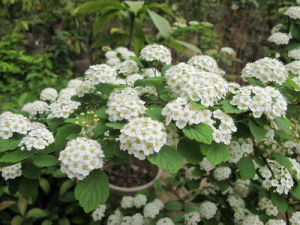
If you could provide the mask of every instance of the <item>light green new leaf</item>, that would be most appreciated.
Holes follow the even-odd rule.
[[[209,161],[210,162],[215,165],[222,163],[220,162],[225,162],[227,161],[229,157],[228,152],[228,146],[222,143],[218,143],[214,142],[213,143],[209,145],[205,144],[201,144],[200,147],[201,152],[206,156]]]
[[[164,18],[153,11],[152,12],[149,8],[148,11],[147,9],[148,13],[151,19],[155,25],[156,27],[160,32],[165,39],[169,39],[171,35],[171,28],[169,22]]]
[[[76,199],[79,200],[79,203],[83,208],[86,213],[90,212],[106,201],[109,195],[109,183],[108,179],[106,175],[103,171],[99,170],[94,170],[83,180],[79,181],[76,186],[74,194]]]
[[[138,14],[139,10],[143,7],[144,3],[144,1],[125,1],[125,2],[130,8],[132,12],[136,15]]]
[[[263,126],[258,125],[258,124],[251,119],[249,119],[249,126],[250,130],[256,141],[260,142],[260,141],[264,140],[264,139],[266,135],[266,131]]]
[[[182,165],[184,160],[183,158],[177,150],[169,146],[164,146],[159,152],[151,155],[146,158],[153,164],[156,165],[160,168],[174,174],[175,173],[180,169]]]
[[[185,136],[188,138],[192,140],[195,140],[202,143],[209,144],[212,142],[213,138],[213,131],[212,127],[206,124],[202,123],[199,124],[194,126],[192,126],[186,127],[182,130]]]
[[[222,108],[225,113],[232,113],[237,114],[243,112],[244,110],[239,109],[235,106],[230,104],[230,101],[228,99],[224,99],[226,100],[221,101]]]
[[[240,159],[237,165],[239,169],[241,177],[243,180],[247,180],[251,179],[255,176],[255,172],[256,173],[254,164],[251,158],[249,157],[244,157]]]

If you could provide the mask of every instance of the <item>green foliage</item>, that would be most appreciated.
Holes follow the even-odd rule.
[[[255,167],[253,162],[251,158],[249,157],[244,157],[240,159],[237,165],[239,169],[241,177],[243,180],[247,180],[251,179],[255,176],[256,172],[255,171]]]
[[[215,165],[219,164],[228,160],[228,146],[223,143],[219,143],[213,142],[210,144],[202,144],[200,145],[200,149],[203,155],[205,155],[210,162]]]
[[[213,130],[210,126],[206,124],[200,123],[199,125],[187,127],[183,129],[183,133],[184,133],[186,137],[192,140],[195,140],[201,143],[209,144],[211,143],[213,139],[213,134],[212,136]]]

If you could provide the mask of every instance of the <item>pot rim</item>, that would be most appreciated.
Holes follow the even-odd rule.
[[[125,187],[117,186],[113,184],[110,183],[109,186],[113,191],[116,191],[131,194],[129,193],[137,192],[142,190],[147,189],[153,185],[154,180],[155,180],[161,177],[163,171],[159,168],[158,167],[158,171],[155,177],[149,182],[145,184],[139,186],[133,187]]]

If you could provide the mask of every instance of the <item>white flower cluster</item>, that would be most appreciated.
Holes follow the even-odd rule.
[[[99,205],[93,212],[92,215],[93,221],[101,221],[104,216],[105,216],[105,212],[107,208],[105,204],[103,204]]]
[[[30,122],[26,117],[22,115],[16,114],[9,112],[4,112],[0,114],[0,137],[4,139],[7,139],[13,136],[13,133],[26,134],[30,129]]]
[[[33,130],[42,128],[46,128],[46,125],[39,122],[31,122],[30,125],[30,130]]]
[[[202,217],[206,219],[210,219],[214,217],[216,214],[218,209],[216,204],[210,201],[205,201],[201,203],[199,207],[199,211],[201,216]]]
[[[140,96],[145,95],[151,95],[158,96],[158,94],[154,86],[139,86],[135,88],[138,92],[139,97]]]
[[[2,172],[2,178],[3,176],[4,180],[13,179],[22,175],[21,166],[22,168],[21,163],[17,163],[13,165],[0,168],[1,174]]]
[[[107,220],[107,225],[120,225],[122,221],[122,212],[121,214],[120,210],[117,210],[113,213],[115,214],[110,215]]]
[[[175,125],[171,124],[169,124],[166,128],[167,136],[167,140],[166,145],[171,146],[175,148],[176,148],[179,141],[179,137],[178,130]]]
[[[241,158],[250,154],[253,152],[253,143],[251,139],[250,138],[244,139],[246,138],[241,138],[236,141],[231,141],[231,142],[229,146],[229,160],[227,160],[231,163],[237,163]]]
[[[193,166],[188,168],[185,170],[185,178],[188,180],[196,180],[200,178],[200,176],[194,174],[194,172],[196,168],[196,167]]]
[[[199,163],[199,165],[201,169],[206,171],[208,173],[214,169],[215,167],[216,166],[212,164],[208,161],[207,157],[202,158],[204,159]]]
[[[284,220],[280,219],[272,219],[268,220],[268,222],[264,225],[286,225],[286,222]]]
[[[73,101],[71,99],[72,96],[76,96],[77,94],[77,92],[75,88],[71,88],[67,87],[68,88],[61,89],[58,96],[57,102],[69,101]],[[83,82],[76,87],[76,88],[80,87],[80,86]]]
[[[294,212],[290,218],[290,221],[291,225],[300,225],[300,212],[298,211],[299,212]]]
[[[245,201],[238,195],[234,194],[230,194],[227,199],[227,200],[229,204],[234,210],[240,208],[245,208]]]
[[[124,47],[119,47],[114,50],[109,49],[105,54],[106,59],[107,59],[106,63],[112,66],[116,66],[120,64],[123,60],[127,60],[131,57],[129,56],[135,56],[135,53],[129,50],[128,48]]]
[[[228,167],[223,166],[219,166],[215,168],[213,172],[213,176],[216,180],[220,181],[225,180],[229,178],[231,174],[231,169]]]
[[[120,55],[123,60],[129,59],[130,56],[135,56],[135,53],[131,51],[127,48],[122,46],[119,47],[114,50]]]
[[[288,71],[294,74],[295,75],[300,76],[300,60],[296,60],[298,61],[294,61],[286,65],[286,67],[287,71]]]
[[[68,142],[66,148],[60,152],[59,157],[60,162],[61,160],[61,171],[67,174],[70,179],[74,177],[80,180],[84,179],[92,170],[101,168],[103,165],[103,161],[104,155],[100,145],[97,141],[83,137],[79,137]]]
[[[121,207],[125,209],[134,207],[137,208],[141,208],[141,207],[146,205],[147,201],[147,199],[146,195],[142,194],[138,194],[134,197],[130,196],[123,196],[120,205],[121,203]]]
[[[184,215],[184,219],[185,225],[198,225],[201,220],[201,217],[199,213],[195,211],[193,212],[191,212]]]
[[[155,218],[164,207],[164,205],[159,199],[155,199],[155,200],[149,203],[144,207],[143,212],[144,216],[147,218]]]
[[[160,71],[155,68],[146,68],[143,70],[143,74],[141,74],[145,77],[148,77],[161,76],[161,75]]]
[[[174,223],[170,218],[166,217],[164,218],[159,219],[156,223],[156,225],[176,225]]]
[[[81,84],[82,86],[83,81],[78,79],[72,79],[68,82],[67,87],[67,88],[71,88],[76,90],[76,88],[78,88]]]
[[[276,216],[278,215],[278,211],[276,207],[276,206],[273,205],[270,199],[266,198],[267,197],[263,197],[259,199],[258,206],[260,210],[264,210],[268,216]]]
[[[272,87],[266,87],[264,88],[256,86],[244,86],[237,91],[230,103],[237,106],[240,110],[252,110],[254,118],[259,118],[264,113],[271,119],[273,119],[280,116],[284,116],[287,109],[287,102],[279,91]]]
[[[300,6],[292,6],[288,8],[284,13],[286,15],[292,19],[300,19]]]
[[[228,55],[233,57],[236,56],[236,53],[234,49],[230,47],[223,47],[220,49],[220,53],[225,54],[223,55]]]
[[[167,64],[171,64],[171,60],[172,60],[171,56],[171,52],[169,49],[162,45],[155,44],[151,44],[146,46],[141,50],[140,55],[140,57],[145,60],[150,62],[155,61],[156,61]]]
[[[234,192],[235,193],[243,198],[247,197],[247,194],[248,196],[250,189],[249,191],[250,180],[243,180],[237,179],[234,184],[233,188]]]
[[[143,76],[139,74],[135,74],[137,73],[133,74],[132,74],[126,77],[126,84],[133,87],[135,82],[136,81],[140,79],[143,79]]]
[[[54,137],[52,133],[46,128],[39,128],[37,129],[31,130],[26,136],[22,138],[21,143],[20,141],[19,146],[21,146],[21,150],[24,150],[31,151],[32,149],[33,148],[37,150],[41,150],[44,149],[51,144],[54,143]]]
[[[190,60],[189,58],[188,64],[192,65],[193,66],[197,69],[201,71],[203,71],[217,74],[222,75],[226,73],[221,69],[219,67],[215,59],[207,55],[196,55],[198,56],[193,56]]]
[[[117,72],[126,76],[127,76],[136,72],[138,72],[139,68],[136,62],[132,60],[127,60],[121,63],[117,66],[116,65]]]
[[[51,118],[67,118],[79,107],[81,103],[76,101],[68,100],[66,101],[58,101],[54,102],[49,105],[50,112],[48,116],[49,120]]]
[[[292,58],[296,60],[300,60],[300,47],[293,49],[289,51],[288,52],[288,57]]]
[[[137,213],[132,216],[125,216],[121,217],[120,222],[121,223],[114,223],[114,225],[131,225],[140,224],[144,224],[144,217],[139,213]],[[112,223],[107,223],[110,224]]]
[[[290,162],[291,160],[292,166],[291,171],[294,176],[297,180],[300,180],[300,163],[296,160],[292,158],[289,158]]]
[[[49,112],[49,106],[46,102],[37,100],[38,101],[36,101],[23,105],[22,110],[23,111],[27,112],[29,115],[29,117],[34,117],[38,115],[45,114]]]
[[[245,79],[248,77],[254,77],[260,80],[264,83],[274,82],[280,85],[284,83],[287,78],[288,74],[288,73],[283,63],[275,59],[267,57],[255,61],[254,63],[247,63],[245,67],[242,71],[241,78]]]
[[[289,41],[291,38],[289,34],[280,32],[274,32],[276,33],[272,33],[270,37],[269,36],[268,41],[276,44],[277,45],[286,45],[290,42]]]
[[[278,193],[281,194],[288,194],[289,190],[294,186],[294,182],[292,177],[288,170],[279,164],[275,161],[271,160],[267,160],[268,166],[264,166],[259,169],[260,174],[263,178],[262,184],[264,188],[268,189],[272,189],[273,191]]]
[[[48,101],[52,102],[56,100],[58,96],[57,90],[53,88],[46,88],[42,90],[40,94],[40,99],[44,101]]]
[[[264,223],[260,220],[258,216],[256,215],[251,214],[251,215],[246,216],[241,224],[242,225],[264,225]]]
[[[94,85],[96,85],[100,83],[111,83],[114,79],[115,81],[117,73],[115,69],[115,68],[108,66],[110,65],[102,64],[96,64],[98,65],[93,65],[89,67],[89,69],[85,71],[85,76],[86,82],[89,82],[93,84]]]
[[[119,136],[120,146],[121,150],[128,151],[128,153],[133,155],[137,158],[142,160],[146,158],[146,156],[159,152],[162,147],[166,144],[167,138],[167,133],[165,132],[165,128],[163,124],[150,118],[145,117],[143,118],[136,118],[129,121],[121,130],[121,135]]]
[[[109,116],[109,120],[113,122],[125,120],[131,120],[144,114],[146,107],[144,106],[145,102],[140,99],[136,90],[132,88],[127,88],[123,89],[116,89],[110,94],[107,105],[108,107],[107,112]]]

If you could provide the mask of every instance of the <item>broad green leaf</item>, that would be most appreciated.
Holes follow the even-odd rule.
[[[295,186],[294,184],[294,186],[290,192],[292,195],[296,200],[300,200],[300,186],[298,182]]]
[[[135,81],[134,86],[134,87],[139,86],[148,86],[146,85],[155,86],[157,88],[159,88],[165,85],[166,83],[166,79],[164,77],[158,76],[154,76],[156,77],[149,77]]]
[[[258,79],[254,77],[247,77],[246,79],[251,85],[258,86],[262,86],[262,87],[266,86],[263,82]]]
[[[221,101],[222,108],[225,113],[231,113],[238,114],[242,112],[244,112],[244,110],[241,110],[239,109],[235,106],[230,104],[230,101],[228,99],[224,99],[226,100]]]
[[[198,164],[203,158],[203,156],[200,150],[199,146],[200,146],[198,142],[186,139],[181,139],[178,144],[177,148],[178,150],[185,159],[189,162],[193,164]]]
[[[48,194],[50,191],[50,185],[47,179],[46,179],[42,177],[39,179],[39,185],[44,192],[44,193]]]
[[[291,127],[292,123],[291,122],[288,118],[284,117],[278,117],[274,119],[275,122],[279,129],[287,133],[290,133],[291,131]]]
[[[95,114],[102,119],[107,119],[108,118],[108,114],[106,112],[108,108],[107,106],[101,106],[100,108],[96,110]]]
[[[43,218],[47,216],[48,216],[48,214],[45,210],[38,208],[33,208],[29,210],[26,215],[26,218],[32,218],[36,219],[39,218]]]
[[[152,12],[149,8],[148,11],[147,9],[148,13],[151,19],[155,25],[156,27],[165,39],[169,39],[171,36],[171,28],[169,22],[164,18],[153,11]]]
[[[300,41],[300,25],[299,25],[296,23],[292,23],[291,28],[290,26],[290,31],[293,38],[299,41]]]
[[[75,188],[75,197],[79,202],[79,203],[83,208],[86,213],[90,212],[106,201],[109,195],[109,183],[108,179],[106,175],[103,171],[99,170],[94,170],[84,179],[78,182]]]
[[[173,17],[175,19],[177,19],[177,17],[173,12],[168,6],[168,5],[161,3],[152,3],[147,6],[150,8],[157,8],[162,10],[166,13]]]
[[[202,52],[198,47],[190,43],[183,41],[175,39],[172,40],[174,41],[180,45],[181,45],[185,48],[189,49],[195,52],[196,53],[201,54]]]
[[[33,156],[33,153],[28,151],[20,151],[16,150],[18,151],[9,152],[5,153],[0,159],[0,162],[15,163],[19,162],[31,156],[32,154]]]
[[[37,179],[39,178],[41,174],[41,170],[37,167],[35,166],[31,163],[24,163],[22,166],[22,175],[27,178],[32,179]]]
[[[59,220],[59,225],[70,225],[70,223],[69,219],[65,218],[63,218]]]
[[[183,209],[183,205],[180,201],[176,200],[170,200],[166,202],[165,205],[165,209],[168,211],[181,211]]]
[[[93,35],[95,36],[101,32],[102,32],[106,25],[117,15],[119,11],[117,10],[112,10],[107,12],[103,14],[102,14],[96,18],[96,20],[93,25]]]
[[[32,197],[37,195],[37,190],[39,183],[40,182],[36,179],[34,179],[22,178],[22,179],[19,186],[19,191],[26,200],[27,198],[27,200]]]
[[[174,174],[175,173],[180,169],[182,165],[184,160],[180,154],[177,150],[169,146],[164,146],[159,152],[151,155],[147,157],[149,161],[153,164],[158,166],[160,168]]]
[[[200,123],[200,124],[183,128],[183,132],[186,137],[192,140],[195,140],[202,143],[208,144],[212,143],[213,137],[213,131],[212,127],[206,124],[202,123]]]
[[[285,156],[279,153],[273,153],[272,156],[278,163],[284,167],[289,170],[292,168],[292,164],[290,160]]]
[[[298,85],[297,84],[295,81],[290,78],[289,78],[285,81],[284,85],[287,87],[294,88],[292,89],[300,90],[300,86]]]
[[[189,212],[198,211],[199,208],[200,207],[192,203],[185,203],[184,206],[184,210],[185,212]]]
[[[211,142],[213,143],[208,145],[206,144],[201,144],[200,147],[201,152],[206,156],[209,161],[210,162],[215,165],[222,163],[220,162],[225,162],[227,161],[229,157],[228,152],[228,146],[222,143]]]
[[[272,192],[271,195],[271,200],[273,205],[276,206],[279,212],[282,213],[286,212],[286,211],[288,207],[288,203],[286,197],[282,195],[280,195],[276,193]]]
[[[249,180],[253,178],[254,177],[256,173],[254,164],[251,158],[249,157],[242,157],[237,164],[242,179],[245,180]]]
[[[115,123],[106,123],[105,126],[111,128],[119,130],[123,128],[125,125],[125,123],[117,122],[113,122]]]
[[[251,119],[249,119],[249,127],[252,134],[256,141],[260,142],[260,141],[264,140],[264,139],[266,135],[266,131],[264,127],[262,126],[261,126],[255,122]]]
[[[155,120],[162,121],[164,121],[164,116],[160,113],[162,112],[162,108],[160,107],[150,107],[152,108],[148,108],[145,112],[145,114]]]
[[[95,136],[99,136],[103,134],[107,129],[105,125],[106,124],[104,124],[100,122],[100,123],[97,124],[94,130],[94,134]]]
[[[114,89],[128,87],[125,85],[121,85],[106,83],[101,83],[97,85],[96,84],[96,89],[107,96],[111,95],[110,94]]]
[[[34,157],[33,163],[38,167],[48,167],[53,166],[58,164],[59,162],[57,158],[57,157],[50,155],[40,155],[35,158]]]
[[[144,1],[125,1],[125,2],[130,8],[132,12],[136,15],[138,14],[139,10],[143,7],[144,3]]]
[[[0,138],[0,152],[3,152],[8,150],[12,150],[16,148],[17,148],[20,141],[21,140],[10,138],[12,139],[4,139]]]
[[[284,47],[285,51],[289,51],[294,49],[300,47],[300,41],[294,40],[292,40]]]
[[[66,180],[62,183],[60,187],[59,194],[62,195],[68,190],[75,185],[74,181],[69,179],[67,180]]]
[[[67,142],[69,140],[65,139],[70,135],[73,134],[77,134],[81,131],[81,127],[77,125],[73,124],[68,124],[59,128],[55,136],[55,141],[54,146],[56,150],[62,150]]]
[[[198,110],[202,110],[207,108],[207,107],[201,104],[191,100],[189,101],[192,106],[193,107]]]
[[[18,199],[17,205],[18,205],[19,212],[20,212],[22,216],[24,216],[27,209],[28,202],[25,198],[21,197]]]
[[[275,134],[278,138],[279,136],[279,138],[282,142],[287,141],[295,141],[295,138],[293,136],[282,131],[275,131]]]
[[[80,15],[85,15],[94,13],[102,11],[105,7],[109,6],[111,8],[119,9],[123,9],[123,7],[118,1],[114,0],[99,0],[95,1],[90,1],[83,3],[85,4],[80,5],[75,9],[75,13],[82,14]]]
[[[12,219],[10,224],[13,225],[21,225],[23,221],[23,217],[19,215],[15,216],[12,218]]]
[[[116,32],[113,33],[97,39],[92,45],[91,47],[94,48],[98,48],[105,45],[109,45],[115,43],[123,42],[128,40],[128,34]]]

